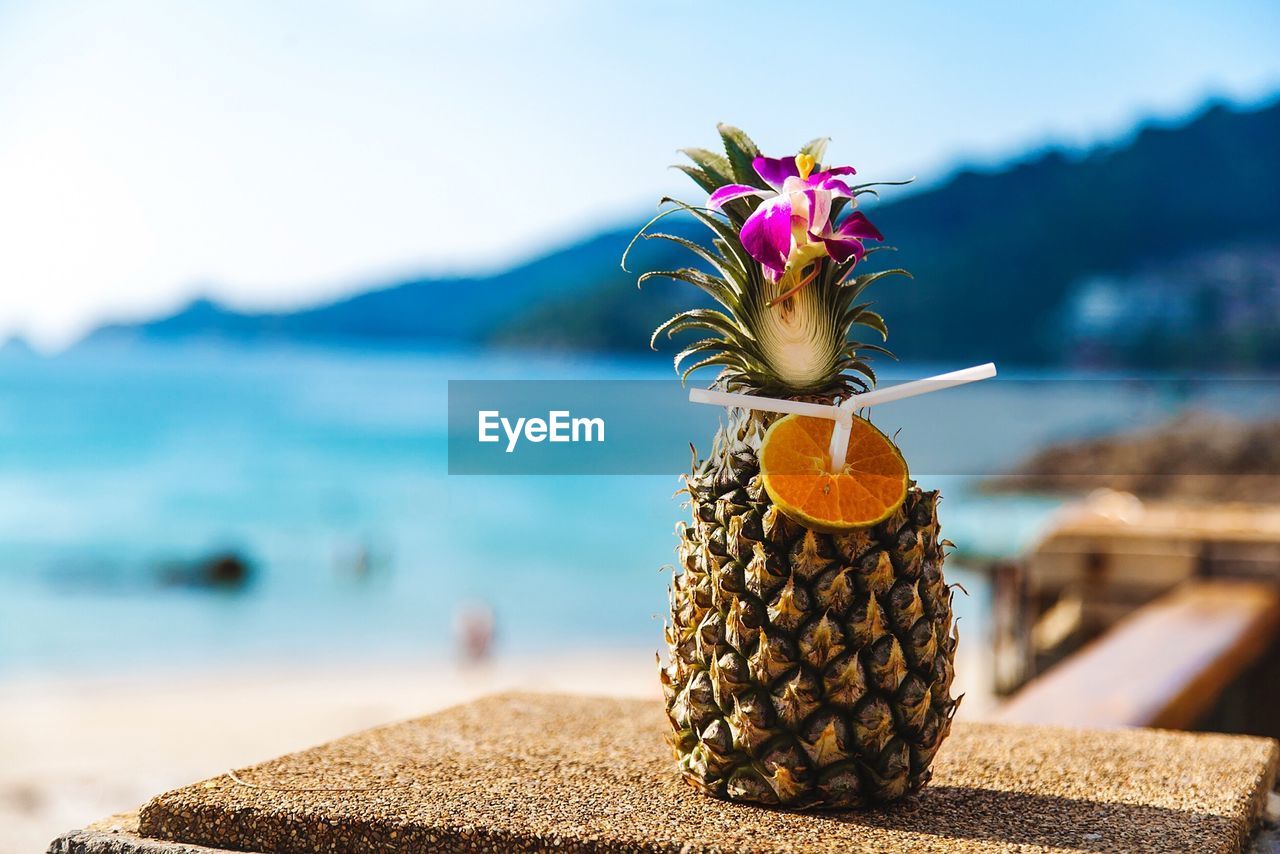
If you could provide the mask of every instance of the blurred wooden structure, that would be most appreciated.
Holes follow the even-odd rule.
[[[1029,683],[998,711],[996,720],[1012,723],[1044,723],[1087,726],[1150,726],[1189,729],[1203,722],[1230,686],[1260,663],[1280,634],[1280,589],[1269,583],[1250,580],[1188,580],[1169,593],[1140,608],[1077,653]]]
[[[1251,580],[1280,589],[1280,506],[1143,502],[1128,494],[1103,491],[1064,511],[1022,560],[993,565],[995,674],[997,693],[1009,694],[1106,631],[1140,607],[1193,580],[1222,579]]]

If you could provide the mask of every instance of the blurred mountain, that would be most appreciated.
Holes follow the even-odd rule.
[[[376,342],[403,346],[482,345],[494,342],[515,319],[555,300],[589,300],[598,291],[621,291],[632,297],[633,307],[644,302],[635,293],[635,275],[620,270],[619,258],[638,227],[606,232],[495,275],[478,277],[421,278],[377,287],[347,298],[302,310],[285,312],[241,312],[204,297],[196,300],[172,315],[136,324],[117,323],[100,327],[87,337],[88,342],[108,341],[206,339],[347,342]],[[675,248],[648,240],[636,251],[637,264],[681,264]],[[562,335],[562,345],[608,349],[612,345],[609,328]],[[689,224],[680,224],[681,232],[693,236]],[[674,287],[665,288],[671,300],[678,298]]]
[[[1096,149],[1080,158],[1054,150],[995,173],[961,172],[941,188],[881,206],[875,219],[890,241],[903,249],[897,258],[917,275],[915,286],[875,295],[890,322],[893,350],[913,358],[982,359],[993,356],[1014,363],[1068,363],[1081,360],[1069,336],[1071,296],[1096,276],[1128,277],[1154,266],[1169,267],[1213,247],[1258,244],[1280,245],[1280,101],[1259,110],[1242,111],[1215,104],[1183,126],[1145,125],[1124,143]],[[1191,348],[1161,360],[1161,367],[1222,365],[1224,354],[1206,347],[1207,337],[1187,341]],[[1185,306],[1203,334],[1210,319],[1205,306]],[[1275,326],[1280,317],[1258,318]]]
[[[1280,346],[1223,346],[1221,341],[1280,341],[1280,267],[1272,263],[1280,234],[1280,102],[1249,110],[1214,103],[1183,124],[1145,124],[1123,141],[1079,153],[1048,149],[996,170],[962,170],[938,186],[866,206],[898,253],[878,255],[913,271],[916,280],[882,284],[869,295],[890,323],[892,349],[909,360],[999,360],[1009,363],[1173,367],[1280,366]],[[633,350],[646,346],[652,328],[681,307],[704,302],[691,286],[650,282],[641,293],[617,262],[638,224],[592,237],[497,275],[467,278],[423,278],[374,289],[353,297],[296,312],[244,313],[202,299],[171,316],[139,324],[104,326],[92,340],[205,338],[374,341],[416,346],[453,345]],[[689,265],[689,256],[662,241],[641,241],[629,265],[634,270]],[[671,216],[661,229],[701,237],[698,225]]]

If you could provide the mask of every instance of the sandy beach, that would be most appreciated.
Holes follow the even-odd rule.
[[[275,666],[255,665],[197,673],[160,671],[55,678],[27,677],[0,683],[0,854],[40,852],[59,833],[135,807],[161,791],[367,728],[427,713],[492,692],[511,689],[659,698],[653,651],[623,650],[589,655],[508,658],[475,668],[424,661]],[[983,657],[973,645],[958,667],[958,690],[969,692],[960,714],[971,719],[990,709]]]

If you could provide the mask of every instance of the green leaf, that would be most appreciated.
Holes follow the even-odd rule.
[[[685,318],[668,327],[667,332],[668,338],[672,338],[676,334],[691,329],[704,329],[720,333],[726,342],[736,348],[742,348],[743,344],[736,324],[730,322],[724,325],[717,320],[711,318],[689,319]]]
[[[745,333],[730,317],[719,311],[712,309],[692,309],[680,313],[661,324],[653,333],[650,344],[655,350],[657,337],[665,331],[669,338],[686,329],[700,328],[719,333],[728,341],[737,344]]]
[[[861,275],[856,278],[865,280],[869,284],[887,276],[900,276],[909,279],[914,279],[913,275],[907,270],[903,268],[893,268]]]
[[[685,383],[690,375],[697,370],[714,365],[721,365],[733,367],[738,367],[739,364],[734,353],[730,352],[721,352],[700,361],[686,368],[681,375],[681,384]]]
[[[882,244],[875,246],[869,247],[865,249],[864,256],[869,256],[879,252],[889,251],[890,252],[896,252],[900,250],[895,246]]]
[[[865,362],[856,359],[851,361],[847,368],[848,370],[852,370],[862,374],[867,377],[872,385],[878,384],[878,378],[873,368]]]
[[[725,345],[723,339],[713,338],[706,338],[695,342],[679,352],[673,359],[673,365],[676,371],[679,372],[681,363],[688,357],[697,353],[709,350],[722,350]]]
[[[740,244],[740,239],[733,227],[711,215],[711,210],[690,205],[678,199],[663,196],[658,205],[671,204],[675,206],[667,210],[661,211],[644,224],[631,239],[623,253],[620,263],[621,268],[628,273],[626,262],[630,252],[638,240],[645,236],[648,229],[660,220],[675,213],[688,212],[726,241],[733,248],[737,257],[739,267],[745,268],[746,263],[743,259],[746,255],[744,250],[738,255],[737,248]]]
[[[754,142],[742,131],[732,126],[722,123],[717,126],[736,182],[765,189],[770,189],[768,184],[755,172],[752,161],[761,154]]]
[[[739,257],[737,250],[722,239],[714,237],[712,243],[720,253],[725,263],[733,266],[734,280],[740,288],[746,285],[747,274],[737,262]]]
[[[845,371],[854,369],[850,366],[857,360],[848,359],[838,363],[834,369],[836,373],[836,381],[829,386],[831,391],[840,391],[842,383],[845,387],[852,385],[864,391],[870,390],[871,385],[861,377],[845,373]]]
[[[659,204],[669,203],[677,206],[667,213],[683,210],[689,213],[713,231],[731,247],[742,269],[750,269],[756,264],[741,246],[739,234],[731,225],[711,215],[710,209],[692,206],[680,200],[669,197],[664,197]],[[652,224],[657,218],[649,222],[645,228]]]
[[[647,239],[663,239],[681,246],[693,253],[717,270],[728,280],[732,280],[733,270],[726,266],[726,259],[718,256],[699,244],[679,236],[665,233],[650,233],[643,236]]]
[[[690,177],[700,188],[709,193],[713,192],[719,186],[716,182],[715,179],[703,170],[696,167],[683,164],[677,164],[672,167],[681,171]]]
[[[848,351],[852,353],[859,353],[864,351],[877,353],[897,361],[896,355],[886,348],[878,345],[863,342],[853,341],[849,341],[847,347]]]
[[[802,146],[799,153],[811,156],[819,166],[823,163],[830,138],[826,137],[823,137],[814,139]]]
[[[869,285],[884,277],[896,275],[910,279],[914,278],[910,272],[901,268],[894,268],[886,270],[859,275],[845,281],[842,287],[855,289],[855,293],[859,293]]]
[[[853,317],[870,307],[871,302],[865,302],[849,308],[844,312],[843,317],[845,319],[850,323],[854,322]]]
[[[644,224],[630,240],[622,255],[620,262],[621,269],[625,272],[629,272],[626,267],[626,260],[635,244],[646,232],[648,228],[660,220],[681,210],[681,208],[672,208],[672,209],[661,211]],[[659,203],[660,206],[667,201],[675,201],[664,197]]]
[[[732,167],[728,159],[723,155],[701,148],[688,148],[679,150],[694,163],[707,175],[718,182],[716,187],[734,183]]]
[[[852,323],[869,327],[880,333],[883,341],[888,339],[888,331],[887,326],[882,316],[875,312],[864,310],[853,316]]]
[[[914,183],[915,177],[899,181],[886,181],[870,182],[854,185],[849,189],[856,191],[868,188],[887,186],[902,186]]]
[[[722,279],[691,268],[687,269],[651,271],[642,274],[637,281],[638,287],[651,278],[665,278],[694,285],[715,299],[731,312],[736,313],[737,296],[730,286]]]

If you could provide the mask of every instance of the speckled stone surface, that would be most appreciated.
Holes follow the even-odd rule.
[[[134,812],[114,816],[95,823],[85,828],[62,834],[49,845],[46,854],[226,854],[225,850],[160,840],[149,840],[138,835],[138,815]]]
[[[1236,851],[1248,837],[1276,776],[1277,744],[1267,739],[1148,730],[1093,731],[1010,725],[958,724],[936,760],[934,780],[922,793],[886,810],[800,814],[717,801],[693,791],[678,779],[663,738],[667,729],[660,703],[510,693],[358,735],[237,771],[247,784],[310,790],[284,791],[243,785],[225,776],[161,795],[143,807],[139,830],[147,837],[253,852],[399,852],[428,850],[735,851]]]

